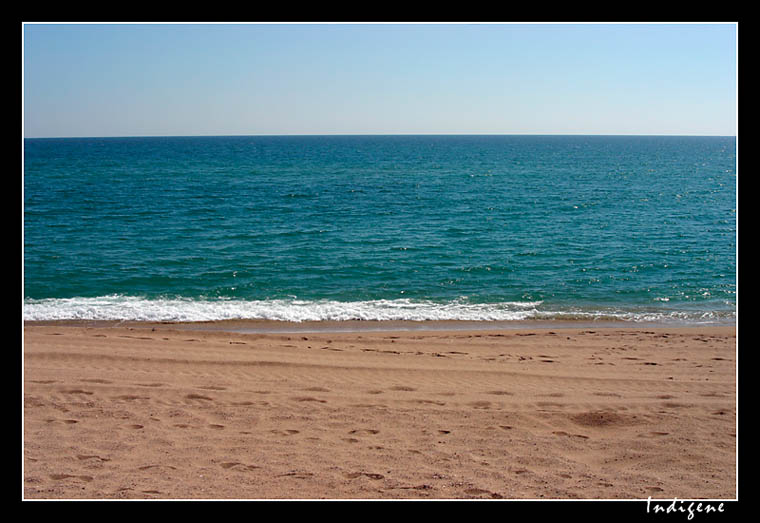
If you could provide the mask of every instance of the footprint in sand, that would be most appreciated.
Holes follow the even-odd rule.
[[[487,490],[476,488],[470,488],[465,490],[465,494],[469,496],[480,496],[484,495],[490,497],[494,499],[501,499],[504,497],[499,494]]]
[[[97,455],[78,455],[76,456],[80,461],[84,460],[97,459],[98,461],[105,462],[110,461],[110,458],[104,458]]]
[[[374,480],[380,480],[385,478],[382,474],[371,473],[359,472],[351,472],[343,474],[349,479],[356,479],[362,476],[364,476]]]
[[[145,470],[149,470],[155,468],[159,468],[163,467],[168,468],[172,470],[177,470],[176,467],[169,465],[149,464],[151,465],[146,465],[138,467],[138,470],[144,471]]]
[[[213,401],[213,398],[206,396],[194,393],[190,393],[185,396],[186,399],[194,400]]]
[[[292,477],[298,479],[308,479],[314,476],[314,474],[309,472],[305,472],[291,471],[291,472],[280,474],[279,477]]]
[[[226,462],[219,465],[225,469],[232,469],[237,470],[252,471],[261,467],[254,465],[247,465],[243,463],[237,462]]]
[[[703,393],[698,394],[703,397],[722,397],[726,395],[717,392],[711,391],[713,392]]]
[[[579,434],[571,434],[564,431],[553,431],[552,434],[559,436],[563,436],[579,438],[584,439],[589,439],[589,437],[585,435]]]
[[[91,391],[84,390],[80,389],[65,389],[60,391],[61,393],[70,394],[81,394],[90,395],[95,394]]]
[[[50,474],[50,478],[54,480],[63,480],[71,478],[78,479],[89,482],[95,479],[91,476],[83,475],[61,474]]]
[[[292,400],[300,402],[314,402],[325,403],[328,401],[308,396],[306,397],[295,397],[291,398]]]
[[[590,411],[571,416],[571,419],[578,424],[589,427],[599,427],[623,424],[626,419],[620,415],[613,412],[599,411]]]
[[[282,435],[287,436],[294,435],[300,433],[300,431],[295,429],[274,429],[270,431],[270,432],[277,435]]]
[[[390,390],[399,391],[404,391],[409,392],[416,391],[416,389],[412,387],[400,385],[398,386],[394,386],[390,388]]]

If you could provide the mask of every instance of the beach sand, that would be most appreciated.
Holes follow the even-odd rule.
[[[23,330],[23,495],[25,499],[189,499],[648,499],[736,499],[736,331],[734,327],[676,327],[550,328],[487,330],[416,330],[337,332],[247,333],[172,324],[26,324]]]

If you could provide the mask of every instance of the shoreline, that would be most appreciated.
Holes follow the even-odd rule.
[[[229,320],[195,321],[152,321],[130,320],[23,320],[23,327],[46,326],[97,327],[121,327],[215,331],[250,334],[261,333],[336,333],[434,331],[497,331],[559,329],[588,329],[592,328],[607,329],[676,329],[737,328],[736,320],[704,323],[651,321],[593,320],[582,319],[566,320],[549,319],[541,320],[402,320],[328,320],[295,322],[291,321],[255,319],[233,319]]]
[[[732,326],[691,327],[529,328],[456,330],[244,332],[184,324],[77,325],[24,324],[23,494],[26,499],[645,499],[737,499],[737,329]]]

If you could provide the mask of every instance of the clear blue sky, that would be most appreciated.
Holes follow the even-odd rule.
[[[489,24],[23,24],[24,136],[29,137],[308,134],[643,134],[736,135],[737,104],[737,24]]]

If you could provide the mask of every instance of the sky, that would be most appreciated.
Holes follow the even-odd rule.
[[[28,24],[22,24],[23,136],[36,137],[376,134],[544,134],[737,135],[737,24],[502,24],[498,23],[364,24],[279,24]]]

